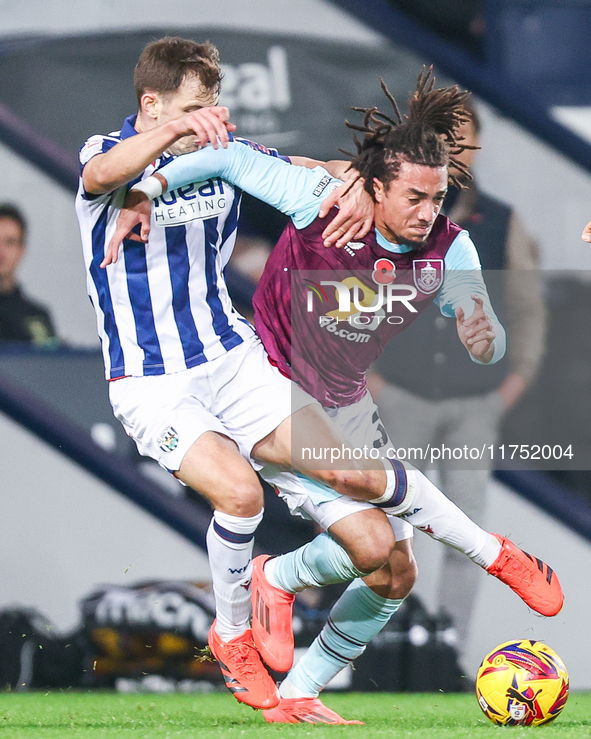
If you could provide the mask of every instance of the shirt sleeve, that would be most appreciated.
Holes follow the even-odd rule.
[[[80,149],[79,153],[80,173],[82,173],[83,169],[90,159],[99,154],[105,153],[119,142],[118,140],[111,137],[100,135],[94,135],[87,140]]]
[[[285,155],[281,155],[277,149],[273,148],[269,148],[259,143],[247,139],[235,137],[230,139],[251,147],[255,150],[266,154],[272,156],[279,158],[287,162],[287,163],[291,163],[291,158]]]
[[[470,317],[474,311],[475,305],[472,295],[477,295],[483,299],[483,310],[491,322],[495,335],[493,356],[489,364],[497,363],[504,355],[506,350],[506,334],[504,329],[493,309],[483,277],[480,262],[476,248],[466,231],[461,231],[452,243],[445,257],[445,270],[443,286],[434,300],[443,315],[449,317],[455,317],[456,308],[462,308],[466,317]],[[479,364],[483,363],[471,356],[472,360]]]
[[[289,164],[281,158],[265,154],[234,140],[225,148],[215,149],[210,145],[198,151],[183,155],[158,170],[166,179],[169,191],[190,183],[215,177],[219,177],[274,207],[292,218],[296,228],[301,229],[310,224],[317,216],[323,201],[340,183],[321,167],[310,169]]]
[[[109,136],[99,135],[94,135],[87,140],[79,150],[79,175],[82,179],[84,169],[86,165],[91,159],[97,155],[105,153],[118,143],[119,140]],[[98,200],[100,198],[104,199],[104,195],[94,194],[86,192],[82,185],[82,195],[83,199],[90,201]]]

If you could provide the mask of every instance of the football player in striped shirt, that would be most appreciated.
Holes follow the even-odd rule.
[[[290,416],[295,410],[306,419],[311,443],[347,443],[317,402],[301,390],[292,397],[292,384],[269,361],[255,330],[231,305],[223,274],[235,241],[241,190],[219,177],[210,175],[162,195],[154,206],[154,228],[147,244],[132,238],[125,241],[121,260],[105,258],[128,188],[166,164],[206,143],[225,151],[232,129],[226,108],[216,108],[221,76],[216,47],[177,38],[165,38],[147,45],[133,73],[139,111],[125,120],[119,131],[90,137],[80,150],[80,183],[76,199],[90,298],[95,309],[113,410],[143,455],[149,455],[183,481],[206,496],[215,508],[207,542],[218,615],[210,633],[210,644],[232,693],[241,701],[258,708],[269,708],[279,703],[278,691],[255,649],[250,629],[250,601],[251,559],[255,530],[262,517],[263,493],[249,460],[252,455],[264,463],[287,465],[291,462]],[[395,476],[393,468],[374,470],[368,460],[360,460],[353,471],[314,469],[315,478],[342,492],[377,499],[394,494]],[[359,228],[343,208],[333,227],[333,238],[352,238]],[[392,532],[384,516],[382,530],[375,526],[376,558],[391,548]],[[285,164],[275,152],[241,140],[232,144]],[[339,549],[341,576],[355,577],[362,571]]]

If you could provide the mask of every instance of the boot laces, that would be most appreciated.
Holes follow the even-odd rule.
[[[257,673],[257,671],[254,663],[255,661],[253,652],[256,651],[254,646],[246,642],[240,642],[232,645],[227,645],[226,649],[228,656],[233,662],[236,673],[241,676],[247,679],[254,679]]]

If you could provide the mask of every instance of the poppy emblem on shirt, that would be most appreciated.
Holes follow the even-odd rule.
[[[425,294],[431,294],[440,288],[443,281],[443,268],[444,266],[443,259],[419,259],[413,261],[413,280],[418,290]]]
[[[168,453],[173,451],[177,448],[179,441],[179,437],[177,432],[172,426],[168,426],[159,436],[157,440],[158,445],[161,450]]]
[[[372,274],[372,280],[379,285],[384,285],[391,284],[396,279],[396,266],[390,259],[380,258],[374,262],[374,270]]]

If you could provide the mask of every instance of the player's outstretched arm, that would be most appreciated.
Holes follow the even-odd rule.
[[[445,270],[443,284],[435,300],[443,315],[456,318],[458,333],[460,339],[474,361],[483,364],[494,364],[504,356],[506,349],[506,333],[494,310],[484,281],[477,251],[467,232],[461,231],[451,245],[445,257]],[[483,333],[477,334],[481,328]]]
[[[582,234],[582,240],[591,243],[591,220],[585,227]]]
[[[470,296],[476,305],[470,318],[466,318],[463,310],[460,306],[456,310],[456,325],[459,338],[471,356],[480,363],[487,364],[491,361],[494,353],[494,340],[496,335],[491,322],[483,308],[483,299],[477,295]]]
[[[159,126],[126,139],[117,144],[104,154],[98,154],[88,161],[84,168],[82,177],[86,192],[97,195],[110,192],[135,178],[170,146],[183,136],[191,134],[195,135],[199,144],[204,145],[210,142],[216,149],[220,143],[225,149],[229,140],[229,132],[235,130],[235,125],[229,122],[229,110],[222,106],[216,106],[193,111]]]
[[[213,177],[219,177],[290,216],[296,228],[305,228],[317,217],[323,201],[333,187],[339,184],[321,167],[311,169],[299,166],[291,166],[280,158],[263,153],[243,143],[236,141],[230,143],[226,149],[215,150],[208,146],[200,150],[176,158],[159,169],[157,174],[166,178],[168,190],[173,190],[184,185]],[[157,197],[162,193],[161,186],[154,177],[149,177],[134,185],[134,189],[140,189],[157,184],[157,188],[148,194],[150,198]]]

